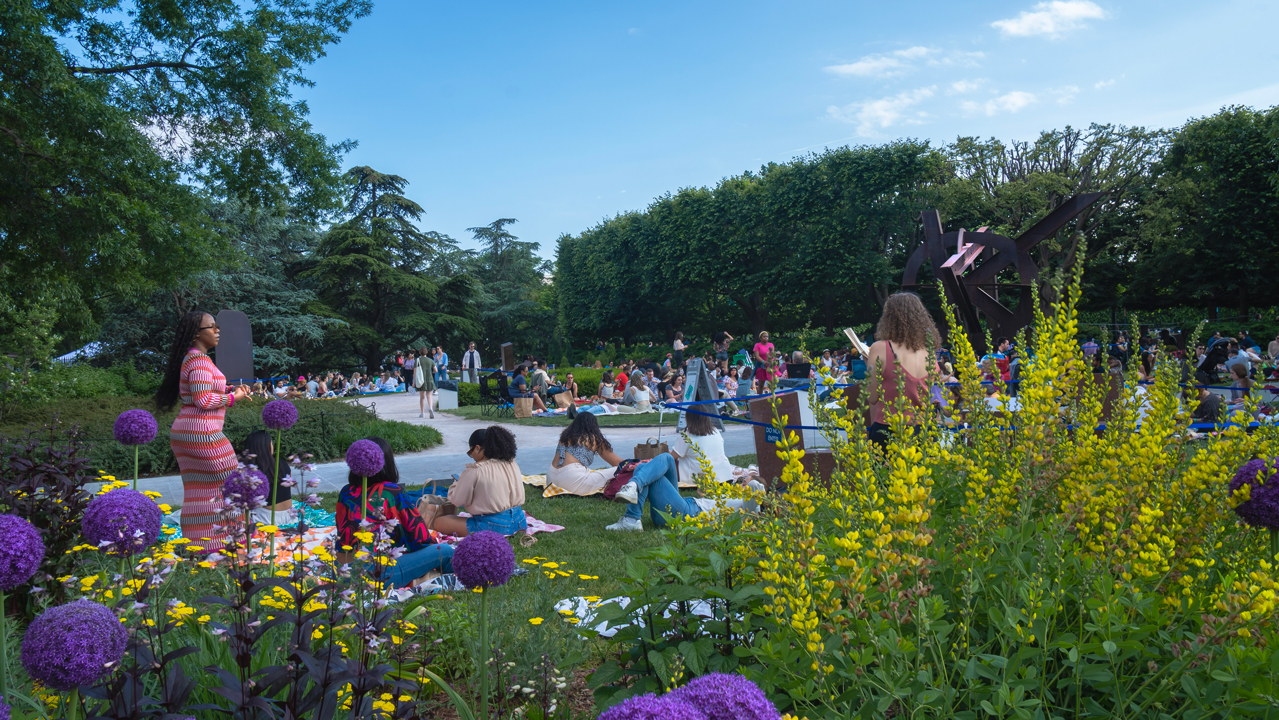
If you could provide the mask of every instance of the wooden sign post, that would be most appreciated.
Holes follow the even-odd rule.
[[[500,345],[502,357],[502,370],[506,372],[513,372],[516,364],[514,351],[512,343],[507,342]]]

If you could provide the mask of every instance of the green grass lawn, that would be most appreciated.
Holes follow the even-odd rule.
[[[564,526],[565,530],[534,535],[538,541],[528,549],[513,543],[517,566],[529,569],[529,574],[513,578],[504,586],[493,591],[490,597],[490,625],[494,646],[507,653],[508,659],[531,664],[545,651],[564,668],[568,663],[593,668],[608,651],[607,641],[585,639],[576,632],[575,626],[555,614],[554,605],[560,599],[583,596],[608,597],[621,590],[620,569],[627,554],[663,543],[663,534],[653,529],[645,515],[643,532],[613,532],[603,529],[620,518],[626,506],[594,497],[563,496],[544,499],[537,488],[526,486],[525,512],[542,521]],[[477,636],[474,625],[478,616],[478,596],[471,593],[459,593],[432,604],[432,622],[442,635],[469,635],[471,644]],[[333,512],[337,493],[320,494],[324,508]],[[536,617],[544,620],[536,626],[528,621]],[[550,569],[544,565],[549,562],[558,565]],[[553,579],[546,576],[547,571],[556,575]]]
[[[673,427],[678,420],[678,414],[673,411],[667,411],[662,419],[662,413],[650,413],[646,414],[597,416],[600,425],[604,427],[657,427],[661,418],[661,424]],[[567,426],[570,422],[567,417],[545,418],[523,418],[519,419],[482,415],[480,406],[466,406],[460,408],[441,411],[472,420],[499,420],[504,423],[523,425],[550,426]]]

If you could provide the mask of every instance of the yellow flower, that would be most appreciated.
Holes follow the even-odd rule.
[[[554,569],[558,568],[559,564],[555,562],[545,562],[542,566],[547,568]]]
[[[542,624],[544,621],[544,619],[540,617],[535,617],[528,620],[529,623],[536,626]]]
[[[366,543],[373,543],[373,536],[371,532],[365,531],[359,531],[354,533],[354,537],[361,542]]]

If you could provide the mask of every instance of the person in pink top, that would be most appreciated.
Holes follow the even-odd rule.
[[[248,387],[241,384],[228,393],[227,380],[208,355],[209,350],[218,344],[220,336],[219,327],[211,315],[198,311],[185,313],[178,323],[165,374],[155,398],[158,409],[167,410],[180,402],[181,406],[171,428],[170,441],[182,478],[184,497],[180,518],[183,536],[207,552],[221,551],[227,534],[216,524],[223,509],[222,484],[239,462],[234,449],[222,431],[226,410],[249,395]]]
[[[900,407],[911,427],[916,427],[928,405],[930,397],[928,376],[930,369],[936,371],[936,362],[931,356],[929,346],[939,347],[939,334],[931,317],[916,294],[905,292],[889,296],[874,334],[878,339],[870,348],[866,359],[868,370],[868,395],[871,417],[868,435],[880,448],[885,450],[891,434],[888,421],[890,415]]]
[[[769,335],[767,331],[762,331],[758,337],[758,341],[753,348],[753,354],[755,362],[755,379],[758,384],[758,391],[763,392],[765,384],[777,374],[772,370],[775,364],[775,347],[769,340]]]

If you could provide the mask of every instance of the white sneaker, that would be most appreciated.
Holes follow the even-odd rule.
[[[615,531],[643,531],[642,522],[638,519],[623,516],[618,522],[608,526],[606,526],[606,530]]]
[[[419,415],[419,419],[425,418],[425,413],[420,413]]]
[[[634,504],[638,503],[638,487],[634,481],[626,483],[617,492],[614,499],[617,502],[624,502],[630,504]]]

